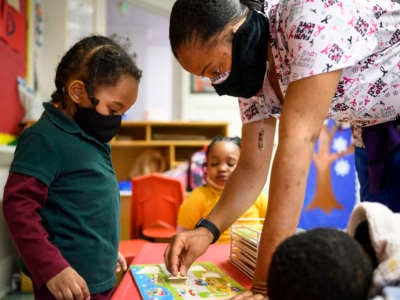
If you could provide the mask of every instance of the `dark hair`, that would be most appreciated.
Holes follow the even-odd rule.
[[[252,10],[260,11],[264,13],[265,11],[265,0],[240,0],[241,2],[247,6]]]
[[[372,280],[373,268],[370,259],[355,239],[343,232],[332,228],[318,228],[291,236],[282,242],[277,248],[273,255],[270,266],[267,285],[269,299],[274,300],[350,300],[367,299]]]
[[[238,20],[248,12],[247,7],[238,0],[177,0],[174,4],[170,15],[169,34],[170,43],[173,54],[177,57],[177,49],[184,44],[189,43],[196,39],[201,42],[205,42],[223,30],[228,23]]]
[[[240,149],[241,145],[241,141],[240,137],[236,136],[232,137],[228,137],[220,135],[216,135],[211,141],[207,147],[206,152],[206,157],[208,157],[209,153],[216,143],[221,142],[229,142],[233,143],[239,147]]]
[[[109,37],[97,35],[93,35],[84,38],[79,41],[70,48],[62,58],[56,70],[55,83],[56,89],[51,96],[52,102],[61,103],[65,108],[64,90],[67,83],[71,78],[82,80],[85,84],[89,97],[95,106],[97,104],[93,94],[95,89],[99,85],[112,85],[116,83],[122,75],[129,74],[139,81],[142,75],[142,71],[135,65],[135,54],[128,54],[127,50],[127,44],[123,45],[117,42],[117,37]]]

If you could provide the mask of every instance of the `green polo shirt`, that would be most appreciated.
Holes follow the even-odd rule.
[[[20,137],[11,168],[11,172],[20,173],[35,177],[48,186],[48,198],[44,206],[40,211],[43,224],[49,234],[49,239],[60,250],[64,257],[79,274],[85,279],[92,294],[100,293],[110,289],[116,284],[116,275],[115,271],[117,259],[119,236],[119,190],[110,155],[110,146],[106,143],[101,143],[81,130],[75,121],[56,108],[50,103],[44,103],[45,111],[39,120],[32,126],[24,131]]]

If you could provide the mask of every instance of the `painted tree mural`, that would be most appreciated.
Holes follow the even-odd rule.
[[[306,196],[299,226],[306,229],[320,226],[345,227],[350,213],[354,205],[356,191],[353,148],[351,142],[351,133],[349,128],[345,129],[338,129],[331,120],[328,124],[323,126],[313,156],[313,160],[307,185]]]
[[[354,152],[352,145],[340,152],[330,152],[332,140],[337,128],[333,125],[329,131],[328,125],[324,125],[321,131],[318,142],[319,144],[318,150],[313,153],[313,159],[317,172],[317,179],[316,190],[314,198],[305,210],[310,210],[316,208],[321,208],[325,213],[329,214],[334,209],[343,209],[343,205],[337,200],[332,189],[331,168],[332,163],[343,156]]]

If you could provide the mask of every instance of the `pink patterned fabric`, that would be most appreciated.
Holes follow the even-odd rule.
[[[355,129],[355,145],[362,146],[360,128],[362,127],[394,120],[400,113],[400,5],[390,0],[376,0],[372,1],[362,0],[272,0],[266,2],[267,6],[266,10],[270,23],[270,31],[273,57],[276,68],[273,72],[277,74],[281,91],[284,96],[290,83],[299,79],[336,70],[342,69],[342,76],[331,104],[327,117],[342,122],[350,122]],[[258,95],[247,99],[239,98],[242,122],[246,123],[280,115],[282,105],[273,91],[266,76],[263,88]]]

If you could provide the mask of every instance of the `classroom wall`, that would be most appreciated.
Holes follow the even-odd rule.
[[[190,88],[190,75],[180,67],[171,52],[168,38],[169,18],[169,10],[172,5],[172,1],[160,2],[149,0],[108,0],[107,9],[107,34],[117,33],[130,39],[137,54],[137,63],[143,70],[143,78],[139,88],[138,100],[128,113],[126,118],[130,120],[171,120],[204,121],[225,121],[230,122],[229,135],[241,135],[241,124],[238,106],[236,98],[228,97],[221,97],[214,93],[191,93]]]
[[[107,0],[97,0],[93,1],[89,0],[40,0],[43,7],[44,20],[43,33],[44,31],[43,42],[43,46],[38,49],[37,53],[36,62],[33,67],[36,75],[37,89],[37,96],[42,101],[49,101],[51,95],[55,88],[54,84],[55,70],[62,56],[72,43],[76,42],[78,38],[91,33],[106,34],[105,18],[106,14],[106,4]],[[86,28],[77,33],[74,29],[75,23],[80,21],[73,17],[76,13],[68,10],[72,3],[79,7],[79,5],[93,4],[93,13],[86,18],[92,19],[89,32]]]
[[[128,120],[164,120],[166,121],[178,118],[173,106],[173,92],[172,55],[169,49],[168,34],[168,18],[164,15],[151,12],[144,8],[127,3],[125,8],[121,8],[121,1],[115,0],[108,0],[107,7],[107,35],[116,34],[121,37],[129,39],[132,50],[137,54],[137,64],[143,71],[143,76],[141,80],[137,102],[127,113],[125,119]]]

